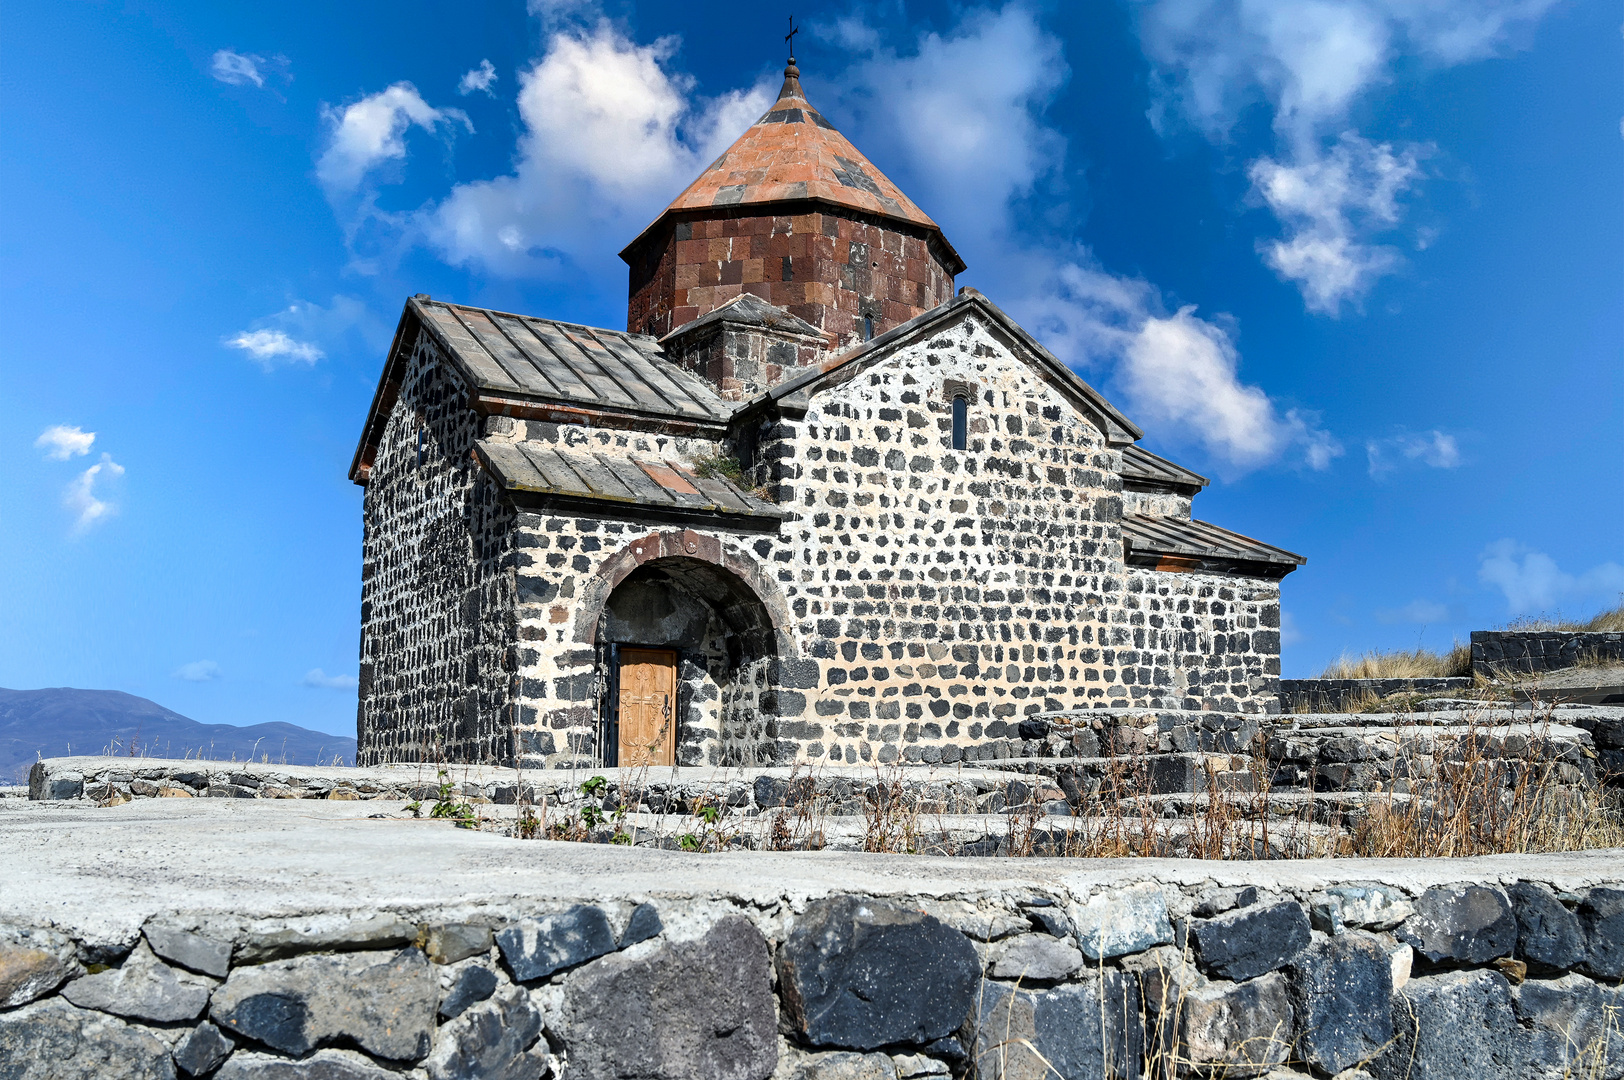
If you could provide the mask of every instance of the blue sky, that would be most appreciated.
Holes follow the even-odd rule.
[[[1491,0],[1106,0],[1078,5],[799,7],[798,54],[812,100],[941,225],[971,267],[962,277],[1012,313],[1147,429],[1146,446],[1215,477],[1196,515],[1309,556],[1285,584],[1286,674],[1308,675],[1344,650],[1435,645],[1523,614],[1595,612],[1624,592],[1624,260],[1619,17],[1613,4]],[[782,65],[783,10],[735,5],[111,4],[14,1],[4,15],[1,282],[12,314],[0,366],[0,685],[123,688],[206,722],[282,721],[353,733],[361,495],[345,475],[396,319],[411,292],[607,326],[624,325],[625,270],[615,254],[772,100]]]

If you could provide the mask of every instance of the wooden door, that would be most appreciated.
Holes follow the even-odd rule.
[[[677,698],[676,652],[671,649],[619,648],[618,759],[619,766],[674,765]]]

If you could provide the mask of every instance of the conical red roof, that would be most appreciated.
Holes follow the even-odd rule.
[[[655,223],[674,213],[805,200],[813,200],[912,224],[940,234],[940,227],[907,197],[808,102],[799,82],[799,70],[793,63],[785,69],[785,81],[775,104],[666,208]]]

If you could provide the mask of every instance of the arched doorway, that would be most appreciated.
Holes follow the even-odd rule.
[[[677,555],[648,559],[624,577],[609,593],[597,623],[596,642],[606,693],[599,712],[603,729],[598,739],[605,765],[710,765],[749,763],[755,755],[747,750],[765,736],[757,701],[767,686],[768,665],[778,656],[778,632],[764,603],[744,580],[724,567],[696,558]]]

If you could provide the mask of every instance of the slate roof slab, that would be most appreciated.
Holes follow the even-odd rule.
[[[544,444],[480,439],[475,446],[482,463],[508,493],[521,503],[572,504],[598,504],[596,512],[604,512],[607,504],[626,510],[631,507],[666,518],[725,518],[747,528],[752,522],[775,529],[783,514],[773,505],[721,478],[702,477],[681,462],[644,455],[622,455],[604,452],[560,451]]]
[[[1223,571],[1243,567],[1262,576],[1281,577],[1308,561],[1305,557],[1203,521],[1132,514],[1122,518],[1122,532],[1126,559],[1130,565],[1151,565],[1166,569]]]
[[[1209,479],[1169,460],[1149,452],[1138,445],[1134,444],[1123,448],[1121,473],[1125,486],[1146,490],[1170,490],[1192,497],[1209,484]]]

